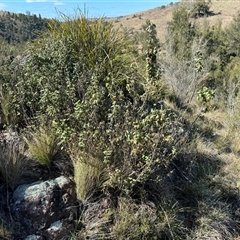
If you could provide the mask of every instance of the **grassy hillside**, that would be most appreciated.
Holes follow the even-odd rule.
[[[164,35],[168,21],[171,21],[172,15],[174,9],[178,3],[175,4],[171,4],[166,6],[161,6],[157,8],[146,10],[148,11],[137,12],[130,15],[125,16],[117,18],[114,21],[115,26],[118,27],[122,26],[124,27],[131,28],[138,31],[146,21],[148,19],[156,25],[159,39],[164,40]],[[213,0],[210,9],[215,15],[207,17],[206,19],[212,26],[219,21],[223,22],[222,23],[223,27],[228,26],[231,21],[240,9],[240,0],[231,0],[221,1]],[[195,21],[203,22],[204,18],[200,19]]]

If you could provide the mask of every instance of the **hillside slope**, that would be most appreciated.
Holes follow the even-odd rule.
[[[23,43],[27,41],[32,40],[36,38],[40,32],[45,30],[49,27],[48,26],[49,19],[43,18],[39,15],[39,16],[34,15],[36,14],[30,14],[30,12],[25,14],[19,13],[19,14],[1,11],[0,12],[0,38],[1,38],[7,42],[16,44],[17,43]]]
[[[121,27],[131,28],[138,31],[141,30],[142,25],[146,22],[147,19],[155,23],[157,27],[157,31],[159,39],[164,40],[164,34],[166,30],[167,23],[171,20],[173,11],[178,4],[177,2],[176,4],[172,4],[165,6],[163,6],[145,11],[133,13],[133,14],[121,17],[114,19],[114,23],[116,27]],[[240,9],[240,1],[238,0],[232,1],[234,0],[219,1],[213,0],[210,9],[213,13],[213,15],[206,18],[207,21],[212,25],[221,20],[223,27],[227,26]],[[202,22],[204,18],[196,20]]]

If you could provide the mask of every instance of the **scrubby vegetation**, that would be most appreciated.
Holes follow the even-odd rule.
[[[1,115],[1,127],[18,133],[21,144],[7,146],[3,144],[0,159],[0,170],[1,184],[9,186],[9,191],[13,190],[26,168],[33,165],[26,163],[29,158],[45,167],[50,175],[61,156],[65,155],[63,167],[71,165],[78,198],[84,205],[79,221],[84,227],[69,235],[73,239],[226,239],[236,239],[240,235],[239,210],[239,123],[239,97],[240,55],[239,40],[233,36],[239,36],[240,12],[226,29],[222,29],[221,24],[211,26],[206,22],[198,25],[184,4],[178,4],[168,25],[165,41],[161,42],[157,39],[156,26],[148,20],[143,27],[145,31],[140,38],[126,29],[115,29],[113,23],[105,19],[88,19],[81,11],[75,19],[62,15],[61,24],[54,21],[49,22],[49,28],[30,44],[19,47],[2,40],[0,85]],[[91,215],[90,211],[99,203],[101,199],[107,199],[104,213]],[[9,224],[0,215],[2,237],[11,236]],[[95,231],[89,230],[91,221],[95,221]]]

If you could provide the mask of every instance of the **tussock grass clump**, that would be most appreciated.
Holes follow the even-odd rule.
[[[54,21],[49,25],[52,33],[54,34],[55,38],[70,38],[72,43],[71,47],[73,56],[82,62],[84,62],[84,67],[89,70],[104,74],[101,76],[108,76],[114,73],[116,78],[123,72],[119,70],[120,65],[126,71],[127,62],[126,57],[129,57],[129,52],[133,51],[133,47],[129,37],[127,37],[118,29],[113,28],[113,22],[107,21],[103,18],[99,18],[95,20],[90,20],[79,10],[75,12],[77,16],[74,18],[69,17],[61,13],[61,17],[63,21],[60,25]],[[101,72],[102,69],[108,70],[109,73]]]
[[[209,196],[202,201],[199,201],[198,205],[198,217],[196,221],[196,227],[192,234],[190,239],[230,239],[234,236],[232,230],[236,224],[232,218],[231,214],[231,210],[229,205],[225,203],[220,201],[218,198],[214,198],[214,196]]]
[[[25,138],[24,139],[28,147],[28,149],[33,158],[41,164],[45,166],[50,167],[51,162],[56,153],[58,152],[60,148],[59,143],[58,137],[54,129],[50,126],[42,126],[38,127],[35,127],[31,129],[28,130]]]
[[[181,239],[182,234],[181,231],[184,232],[184,228],[181,221],[178,216],[180,210],[176,203],[172,205],[163,203],[161,206],[156,206],[150,202],[146,203],[136,204],[133,200],[128,198],[120,197],[118,200],[118,207],[114,216],[114,225],[112,229],[112,233],[115,238],[120,239],[146,239],[144,240],[153,239]]]
[[[99,159],[92,156],[92,155],[85,152],[77,151],[77,154],[73,157],[74,171],[74,180],[76,184],[76,190],[78,199],[85,200],[102,187],[106,179],[106,175],[104,169],[104,164]]]
[[[25,146],[22,144],[17,143],[13,141],[12,141],[5,144],[1,144],[0,147],[1,154],[0,155],[0,175],[4,182],[6,182],[8,186],[12,189],[14,189],[18,181],[24,172],[24,171],[29,164],[29,160],[27,158],[25,154]]]
[[[133,200],[126,198],[118,198],[118,207],[115,214],[114,224],[112,234],[120,240],[127,239],[155,239],[160,235],[155,235],[156,238],[154,238],[154,223],[156,219],[156,209],[150,207],[146,205],[137,205]]]

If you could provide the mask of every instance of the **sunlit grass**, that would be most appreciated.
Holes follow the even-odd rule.
[[[103,187],[103,184],[106,179],[106,173],[104,169],[104,164],[98,159],[89,154],[79,151],[77,151],[74,155],[73,159],[74,169],[74,180],[76,184],[76,190],[78,199],[85,200]]]
[[[39,127],[35,127],[31,129],[29,129],[24,139],[28,147],[29,152],[36,161],[45,166],[50,167],[52,159],[59,150],[60,146],[58,145],[59,143],[58,137],[54,129],[50,126],[41,126]]]

